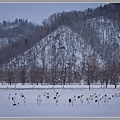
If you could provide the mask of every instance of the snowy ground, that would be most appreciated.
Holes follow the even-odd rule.
[[[0,117],[60,117],[64,118],[73,117],[120,117],[120,88],[118,85],[118,89],[114,89],[114,86],[108,86],[108,89],[102,88],[100,88],[101,86],[94,85],[92,90],[91,88],[90,92],[88,89],[87,90],[88,86],[68,85],[64,86],[54,86],[43,85],[38,87],[43,89],[9,89],[10,87],[7,90],[5,86],[0,89]],[[106,100],[106,104],[105,106],[104,97],[99,103],[99,107],[97,102],[94,101],[98,98],[94,98],[93,96],[93,100],[90,100],[90,104],[88,104],[86,98],[87,98],[96,93],[96,96],[100,94],[99,98],[101,98],[106,94],[109,99],[110,96],[111,100]],[[75,95],[77,99],[73,102],[73,106],[72,106],[71,102],[69,106],[69,99],[74,97]],[[37,96],[41,94],[41,105],[37,104]],[[15,102],[18,105],[14,106],[13,105],[13,101],[11,98],[16,95],[14,94],[17,93],[16,97]],[[50,98],[48,99],[44,96],[45,92],[50,94]],[[53,98],[55,97],[57,92],[58,92],[57,96],[59,95],[57,106],[56,103],[56,99]],[[77,98],[79,97],[77,96],[85,95],[81,98],[83,99],[83,104],[81,105],[81,100]],[[20,96],[21,92],[23,95],[24,93],[25,99]],[[114,96],[117,92],[117,97],[112,97],[113,94]],[[9,94],[11,94],[10,101],[8,98]],[[20,86],[19,86],[19,88],[24,88]],[[37,88],[36,86],[33,87]]]

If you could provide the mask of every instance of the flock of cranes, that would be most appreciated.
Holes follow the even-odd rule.
[[[87,104],[89,104],[94,102],[99,104],[97,105],[99,106],[101,101],[103,101],[106,106],[107,102],[108,104],[111,99],[112,101],[112,98],[115,99],[120,97],[120,93],[116,93],[111,96],[108,96],[107,94],[100,96],[102,95],[98,94],[94,93],[95,94],[92,94],[88,97],[85,99],[83,99],[83,96],[85,95],[77,96],[78,97],[74,96],[73,98],[69,99],[69,106],[71,103],[73,107],[73,103],[78,99],[80,99],[80,102],[82,106],[83,104],[83,100],[85,102],[86,100]]]
[[[67,104],[74,106],[74,104],[77,102],[75,101],[79,101],[81,105],[85,104],[89,104],[89,105],[93,103],[97,103],[98,106],[103,103],[106,105],[108,103],[112,100],[117,99],[120,97],[120,93],[117,93],[110,95],[105,94],[103,95],[95,93],[93,94],[91,94],[86,97],[86,96],[83,95],[85,94],[79,95],[75,95],[72,97],[71,97],[67,100],[65,100],[69,102],[67,103],[66,101],[66,105]],[[46,101],[50,99],[54,101],[55,105],[57,106],[58,104],[61,100],[63,98],[62,93],[61,95],[58,91],[57,93],[55,89],[54,91],[54,95],[52,95],[48,92],[44,92],[43,96],[42,94],[40,94],[36,95],[36,103],[39,105],[41,105],[43,101]],[[22,103],[25,107],[26,103],[26,98],[24,94],[23,93],[19,94],[15,93],[14,95],[10,94],[8,96],[8,100],[11,101],[12,99],[13,103],[12,105],[15,106],[20,105]],[[21,99],[21,103],[17,102],[17,99],[15,99],[19,97]],[[71,96],[71,94],[67,95],[70,96]],[[62,98],[61,97],[62,95]]]
[[[13,102],[13,106],[19,105],[21,103],[17,102],[16,98],[17,100],[18,94],[16,93],[13,95],[9,94],[8,97],[9,102],[11,99]],[[21,97],[22,102],[23,100],[24,107],[26,102],[26,101],[25,97],[26,96],[21,93],[19,96],[20,97]]]

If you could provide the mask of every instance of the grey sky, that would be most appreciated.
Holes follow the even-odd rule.
[[[102,4],[103,5],[107,3],[0,3],[0,22],[2,22],[4,20],[8,21],[8,20],[12,21],[16,19],[14,18],[23,18],[34,23],[41,24],[42,20],[49,17],[52,14],[58,12],[66,11],[77,10],[84,10],[88,8],[94,8],[98,7]]]

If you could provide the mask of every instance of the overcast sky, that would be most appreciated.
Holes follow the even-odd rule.
[[[8,20],[12,21],[16,19],[14,18],[23,18],[34,23],[41,24],[42,20],[49,17],[52,14],[58,12],[66,11],[77,10],[84,10],[88,8],[94,8],[98,7],[102,4],[103,5],[108,3],[0,3],[0,22],[2,22],[4,20],[8,21]]]

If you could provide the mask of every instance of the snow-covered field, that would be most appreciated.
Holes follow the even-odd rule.
[[[9,88],[7,89],[5,88],[9,86],[5,86],[1,89],[0,90],[0,117],[48,117],[46,118],[55,117],[65,118],[72,117],[100,117],[120,117],[120,89],[119,85],[118,88],[114,90],[114,86],[108,86],[108,89],[103,88],[99,88],[101,87],[100,85],[96,86],[94,85],[92,89],[89,92],[88,87],[89,86],[81,85],[69,85],[63,86],[65,87],[59,85],[54,87],[49,85],[42,85],[38,88],[42,88],[38,90],[36,86],[34,86],[36,89],[25,89],[21,86],[18,87],[23,89],[13,89]],[[74,98],[73,106],[71,102],[69,104],[69,99],[73,100],[71,99]],[[88,98],[89,100],[90,96],[90,95],[94,95],[89,101],[85,100]],[[11,97],[15,97],[15,93],[16,93],[16,97],[15,101],[11,99],[13,98]],[[25,96],[24,97],[20,97],[21,93]],[[49,98],[44,97],[48,94]],[[99,105],[98,106],[98,102],[94,102],[97,100],[99,101]],[[14,102],[17,105],[13,106]],[[9,94],[11,94],[10,99],[9,98]],[[1,87],[3,85],[0,85],[0,89]],[[56,100],[54,97],[58,98]],[[57,100],[58,100],[57,105],[56,102]],[[105,94],[107,95],[105,98]],[[78,97],[78,96],[82,98],[78,98]]]

